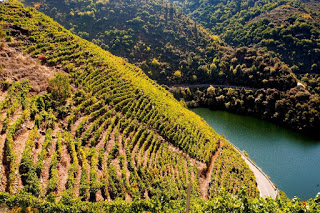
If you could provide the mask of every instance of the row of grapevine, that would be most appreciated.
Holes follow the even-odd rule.
[[[52,87],[46,94],[30,94],[25,88],[22,93],[17,92],[16,84],[11,84],[6,99],[0,103],[0,111],[6,111],[7,117],[11,119],[17,109],[22,109],[22,115],[13,121],[7,121],[5,146],[9,164],[2,159],[2,163],[8,165],[8,191],[12,193],[17,180],[21,179],[20,188],[37,196],[52,199],[57,197],[66,202],[71,199],[77,197],[84,201],[115,200],[136,200],[148,198],[162,199],[166,201],[186,198],[187,183],[191,183],[193,197],[200,196],[200,169],[206,169],[212,156],[216,153],[220,145],[216,142],[222,139],[202,119],[186,109],[167,91],[146,77],[142,70],[82,39],[71,34],[49,18],[31,8],[24,8],[15,0],[0,6],[2,20],[11,25],[15,24],[29,31],[30,35],[23,35],[15,40],[21,49],[35,58],[46,58],[41,61],[44,65],[53,66],[69,74],[72,94],[62,101],[55,98]],[[250,180],[252,174],[243,161],[229,146],[224,146],[224,153],[216,159],[212,184],[218,182],[217,186],[231,189],[234,184],[244,184],[254,193],[256,188],[254,179]],[[25,128],[28,134],[25,144],[21,162],[17,160],[14,135],[24,124],[30,128]],[[228,170],[232,162],[238,162],[234,166],[240,175],[232,174],[228,176],[228,171],[217,166],[228,165]],[[29,16],[20,15],[25,13],[32,14]]]
[[[251,183],[247,189],[248,194],[251,196],[257,196],[259,192],[256,187],[254,187],[256,183],[254,175],[247,174],[248,169],[242,167],[249,167],[246,165],[242,165],[236,160],[241,155],[234,150],[229,148],[229,144],[225,145],[225,143],[220,150],[221,156],[216,160],[215,165],[213,169],[212,175],[212,179],[210,191],[212,197],[216,196],[221,188],[223,188],[231,193],[237,194],[241,191],[241,187],[245,185],[244,183]]]

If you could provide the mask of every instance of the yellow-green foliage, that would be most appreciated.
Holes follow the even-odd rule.
[[[118,87],[117,93],[126,92],[126,98],[133,98],[143,96],[153,105],[153,110],[158,111],[164,121],[158,120],[156,125],[163,125],[168,131],[166,131],[170,140],[170,135],[180,131],[191,136],[187,150],[191,155],[207,163],[212,151],[215,147],[215,141],[218,136],[201,118],[178,104],[171,94],[148,78],[140,69],[128,63],[123,59],[114,56],[91,43],[71,34],[49,18],[43,14],[34,12],[34,9],[30,8],[23,9],[18,7],[19,3],[13,0],[14,4],[10,4],[9,9],[6,14],[10,15],[11,20],[32,31],[30,39],[36,45],[29,45],[26,50],[29,53],[36,56],[41,55],[45,55],[49,63],[57,64],[59,62],[63,64],[73,63],[82,68],[74,73],[69,73],[76,79],[75,81],[78,86],[99,99],[107,94],[99,94],[111,80],[113,85],[123,86],[121,91]],[[108,94],[108,97],[104,97],[107,101],[112,100],[116,107],[118,103],[124,104],[122,98]],[[33,18],[20,17],[16,11],[18,9],[33,12]],[[193,137],[193,133],[199,131],[204,140],[200,141]],[[38,31],[39,19],[44,30]],[[210,142],[203,143],[207,138]],[[93,112],[93,109],[88,110]]]
[[[61,202],[68,202],[77,195],[84,201],[96,201],[100,194],[100,199],[130,199],[137,200],[147,198],[160,199],[164,202],[186,198],[187,183],[191,182],[193,198],[201,195],[198,169],[208,163],[219,147],[218,141],[223,139],[198,116],[184,107],[167,91],[149,78],[137,67],[72,34],[51,19],[32,8],[23,8],[19,2],[13,0],[8,3],[2,4],[0,10],[3,21],[11,25],[17,25],[30,31],[32,35],[24,35],[29,42],[20,44],[25,53],[37,57],[45,57],[47,65],[54,66],[58,65],[68,74],[73,92],[69,99],[70,89],[67,77],[57,73],[55,79],[50,81],[52,93],[40,94],[29,99],[23,92],[16,104],[10,97],[16,95],[10,90],[7,98],[0,105],[0,110],[9,109],[11,116],[21,104],[25,112],[17,128],[8,122],[7,144],[12,160],[10,186],[16,180],[15,173],[17,166],[14,144],[14,137],[8,137],[27,119],[34,125],[35,131],[45,135],[36,144],[38,149],[34,165],[29,162],[30,172],[23,172],[27,180],[23,185],[34,195],[38,196],[46,192],[50,200],[61,190]],[[219,162],[229,164],[231,160],[237,163],[237,167],[249,180],[253,175],[239,155],[233,154],[232,157],[219,157]],[[232,182],[246,185],[251,196],[257,195],[254,181],[243,182],[240,177],[234,177]],[[232,147],[225,146],[226,153],[232,153]],[[30,145],[28,141],[27,152],[30,156]],[[54,183],[62,181],[66,184],[55,185]],[[34,182],[35,190],[30,188]],[[20,38],[14,37],[13,42]],[[68,174],[65,178],[59,176]],[[39,180],[45,182],[39,185]],[[31,15],[24,16],[25,12]],[[58,99],[63,98],[64,103]],[[14,83],[11,88],[16,88]]]
[[[214,167],[212,175],[211,196],[213,197],[217,196],[221,187],[232,193],[237,194],[241,191],[242,183],[239,179],[242,179],[243,182],[250,183],[250,187],[254,185],[255,181],[255,177],[246,174],[247,170],[241,167],[247,167],[247,165],[241,164],[236,160],[241,156],[238,152],[227,147],[231,145],[224,145],[221,151],[224,155],[216,161],[216,167]],[[247,191],[253,196],[258,192],[255,187]]]
[[[121,200],[100,202],[93,203],[89,202],[80,202],[74,199],[70,199],[67,203],[62,200],[58,202],[52,202],[42,199],[37,199],[27,194],[10,195],[7,193],[0,193],[0,203],[4,203],[11,208],[23,210],[23,212],[29,212],[32,208],[33,212],[44,211],[49,213],[60,212],[85,212],[89,213],[104,212],[124,213],[143,212],[166,212],[171,213],[186,212],[186,200],[174,200],[170,202],[161,202],[158,200],[142,200],[130,202],[122,201]],[[271,212],[281,212],[285,213],[300,212],[305,212],[316,213],[320,211],[320,195],[318,194],[316,198],[306,201],[302,201],[298,198],[291,199],[284,198],[275,200],[259,198],[253,198],[249,197],[245,194],[245,190],[242,190],[239,196],[234,196],[229,193],[223,193],[216,197],[209,200],[203,200],[199,198],[191,199],[189,212],[254,212],[258,213]]]
[[[51,92],[54,98],[59,99],[57,100],[63,101],[67,99],[71,94],[70,82],[69,77],[59,72],[55,74],[55,77],[49,80],[49,84]]]

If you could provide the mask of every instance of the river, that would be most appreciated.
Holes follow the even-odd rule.
[[[199,115],[217,132],[224,135],[226,139],[232,142],[242,150],[246,150],[250,157],[271,179],[277,186],[281,190],[285,192],[289,198],[297,196],[303,200],[314,198],[320,190],[320,140],[311,139],[296,132],[285,128],[279,127],[269,122],[260,120],[249,116],[244,116],[222,111],[215,111],[205,108],[197,108],[191,110]]]

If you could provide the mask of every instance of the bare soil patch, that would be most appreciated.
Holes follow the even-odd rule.
[[[59,183],[56,183],[59,185],[58,190],[58,194],[65,190],[65,186],[67,182],[68,176],[68,171],[71,165],[70,162],[71,162],[71,158],[68,152],[66,145],[63,145],[62,148],[61,159],[57,166],[58,168]]]
[[[214,164],[216,159],[219,155],[221,151],[220,147],[222,146],[222,143],[216,152],[211,158],[205,171],[204,169],[202,173],[204,172],[205,175],[201,177],[201,173],[200,175],[199,182],[200,193],[201,192],[203,200],[204,199],[208,199],[209,195],[208,193],[209,189],[209,187],[212,177],[211,179],[213,168],[214,168]]]
[[[15,47],[10,47],[11,43],[5,42],[3,47],[0,51],[0,60],[2,65],[3,71],[2,78],[10,82],[18,81],[29,80],[32,88],[32,92],[40,93],[46,90],[48,86],[48,82],[54,75],[58,70],[53,67],[49,67],[42,65],[40,60],[32,57],[28,55],[24,55],[20,49]]]

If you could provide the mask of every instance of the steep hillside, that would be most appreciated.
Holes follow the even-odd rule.
[[[75,197],[84,201],[115,200],[136,201],[140,199],[157,199],[166,202],[170,200],[185,199],[187,184],[191,183],[192,197],[210,198],[226,191],[235,194],[240,193],[241,187],[246,187],[248,195],[257,197],[258,193],[254,175],[237,152],[222,137],[218,135],[199,117],[185,108],[169,93],[146,76],[140,69],[88,42],[72,34],[51,19],[32,8],[24,8],[17,1],[13,0],[8,3],[0,3],[2,35],[0,55],[2,64],[0,106],[1,118],[0,151],[0,190],[12,194],[23,192],[52,201],[57,198],[66,204]],[[2,197],[8,195],[3,192]]]
[[[68,29],[83,38],[87,39],[118,56],[125,57],[131,62],[140,66],[147,74],[160,83],[173,83],[199,80],[200,81],[206,81],[205,73],[197,71],[200,66],[211,63],[219,41],[219,37],[213,37],[205,31],[183,14],[167,3],[156,1],[127,1],[68,1],[62,0],[54,1],[32,1],[30,0],[25,2],[32,5],[36,2],[39,2],[39,9],[56,20]]]
[[[229,44],[236,47],[243,46],[250,46],[263,47],[272,53],[290,66],[295,73],[320,73],[319,55],[320,43],[320,15],[319,11],[320,5],[319,1],[309,0],[304,1],[298,0],[281,0],[273,1],[265,0],[251,1],[247,0],[235,1],[236,0],[228,1],[221,0],[215,1],[192,1],[175,1],[175,3],[191,16],[195,20],[199,22],[204,26],[209,28],[214,33],[218,35]]]
[[[224,33],[229,30],[239,29],[249,21],[263,13],[264,13],[273,9],[280,5],[285,4],[289,0],[256,0],[258,1],[250,0],[206,0],[202,1],[192,0],[187,1],[181,0],[177,0],[175,1],[170,1],[176,5],[184,10],[184,12],[192,17],[192,19],[200,23],[211,30],[215,33],[219,35]]]
[[[234,49],[222,43],[219,38],[198,25],[187,17],[178,9],[174,5],[157,0],[147,1],[128,0],[120,1],[49,1],[43,0],[36,4],[31,0],[25,2],[55,18],[62,24],[79,35],[94,42],[104,48],[119,56],[125,57],[131,62],[141,67],[148,76],[159,83],[172,87],[181,85],[185,86],[202,85],[208,87],[210,85],[235,88],[241,89],[243,87],[255,94],[251,101],[246,101],[246,97],[239,95],[227,97],[225,102],[221,95],[212,94],[213,101],[203,101],[199,102],[201,94],[196,93],[189,97],[181,96],[175,88],[169,90],[179,99],[188,102],[188,106],[206,106],[217,109],[224,109],[239,113],[252,115],[301,131],[312,132],[319,127],[320,119],[320,113],[318,107],[319,99],[316,94],[308,95],[309,91],[303,89],[304,98],[300,98],[300,89],[292,89],[297,86],[298,80],[290,68],[272,53],[259,48],[238,47]],[[265,0],[263,6],[257,3],[252,6],[268,11],[277,8],[277,4]],[[264,97],[271,96],[267,93],[267,89],[276,89],[276,93],[272,94],[272,100],[264,100]],[[234,5],[229,2],[226,7],[231,9]],[[246,11],[245,4],[240,4],[244,7],[240,10]],[[234,16],[234,22],[240,21]],[[190,0],[185,6],[192,4]],[[302,107],[296,107],[299,102]],[[299,51],[305,51],[299,47]],[[251,110],[254,105],[255,110]],[[299,118],[295,118],[297,114]]]
[[[319,14],[312,11],[319,11],[320,3],[317,1],[318,7],[312,10],[306,9],[306,4],[288,4],[280,6],[272,10],[253,19],[241,29],[233,31],[227,31],[225,35],[225,40],[229,43],[238,46],[250,46],[255,45],[263,47],[272,52],[288,64],[295,73],[320,73],[320,65],[319,61],[320,53],[320,29]]]
[[[244,49],[232,49],[222,44],[218,36],[214,36],[198,25],[169,3],[157,0],[147,1],[143,0],[105,1],[68,1],[64,0],[52,1],[41,0],[35,6],[55,19],[68,29],[110,51],[114,54],[126,58],[131,62],[141,67],[144,72],[159,83],[169,85],[182,83],[193,84],[203,83],[239,85],[247,87],[262,88],[270,87],[285,90],[296,86],[296,80],[290,69],[278,59],[260,50]],[[33,6],[35,1],[27,0],[26,3]]]

